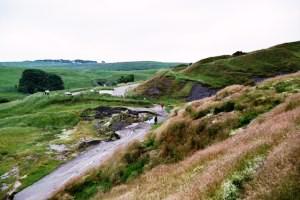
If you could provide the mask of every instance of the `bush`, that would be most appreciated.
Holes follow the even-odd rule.
[[[137,176],[143,172],[144,168],[144,166],[150,161],[146,158],[140,158],[133,162],[130,163],[120,171],[120,176],[121,182],[125,182]]]
[[[235,107],[235,103],[230,101],[228,101],[226,102],[220,106],[215,108],[214,110],[214,114],[217,114],[221,112],[229,112],[233,111]]]
[[[62,80],[58,75],[52,74],[47,73],[41,70],[35,69],[27,69],[23,71],[21,79],[19,81],[19,88],[18,88],[20,92],[34,94],[32,93],[48,90],[60,90],[64,89],[64,84]]]
[[[130,74],[126,76],[122,76],[118,79],[118,83],[123,83],[134,82],[134,75],[132,74]]]
[[[236,52],[231,55],[233,56],[237,56],[246,55],[247,53],[240,51],[236,51]]]
[[[239,127],[245,126],[246,125],[250,123],[253,119],[257,117],[259,113],[258,113],[254,111],[249,111],[251,112],[248,112],[241,116],[240,120],[239,121]]]
[[[9,102],[9,99],[1,97],[0,98],[0,103],[5,103]]]

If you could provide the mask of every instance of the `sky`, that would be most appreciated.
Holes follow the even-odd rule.
[[[86,59],[111,62],[125,61],[146,60],[186,62],[193,62],[206,57],[232,53],[238,50],[251,51],[272,46],[281,43],[300,40],[300,0],[294,0],[163,0],[0,0],[0,61],[16,61],[42,59]]]

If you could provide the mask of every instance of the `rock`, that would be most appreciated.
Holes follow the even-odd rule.
[[[59,139],[64,140],[68,140],[70,137],[75,131],[75,129],[71,129],[67,130],[68,129],[63,129],[61,133],[58,135],[57,136]]]
[[[91,146],[96,145],[102,142],[100,141],[102,140],[88,140],[90,141],[85,141],[81,142],[78,146],[78,149],[84,149]]]
[[[11,170],[5,173],[1,176],[0,177],[1,181],[2,180],[6,179],[12,176],[17,177],[19,173],[19,168],[17,167],[13,167]]]
[[[50,149],[56,152],[61,153],[68,151],[68,149],[65,145],[61,144],[60,145],[56,144],[50,144],[49,147]]]
[[[10,186],[5,183],[4,182],[1,186],[1,191],[4,191],[8,189],[9,187]]]
[[[92,120],[95,128],[99,136],[105,141],[111,141],[119,139],[120,137],[116,132],[126,127],[131,124],[142,122],[146,121],[152,118],[155,114],[150,111],[140,110],[132,110],[128,108],[124,107],[113,107],[101,106],[94,109],[88,109],[83,112],[81,116],[84,119]],[[79,148],[84,148],[91,145],[82,143]]]
[[[120,139],[120,136],[116,133],[115,132],[109,136],[111,137],[105,140],[107,142],[114,141]]]

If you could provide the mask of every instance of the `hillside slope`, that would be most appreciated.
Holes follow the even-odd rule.
[[[137,94],[152,97],[170,96],[176,98],[188,97],[196,86],[204,86],[207,88],[222,88],[229,85],[236,84],[250,85],[265,78],[293,72],[300,70],[300,42],[286,43],[269,48],[248,53],[244,55],[226,55],[208,58],[199,61],[190,65],[185,66],[181,65],[180,67],[158,73],[155,77],[147,81],[135,90]],[[202,92],[201,88],[196,91],[197,92]],[[212,94],[208,92],[206,96]],[[207,92],[205,89],[203,92]]]
[[[188,103],[182,108],[174,110],[171,117],[158,128],[152,131],[143,143],[135,143],[119,152],[101,168],[73,183],[55,198],[58,199],[88,199],[92,197],[98,199],[229,199],[300,199],[299,179],[300,126],[300,72],[267,80],[254,87],[235,85],[225,88],[212,97]]]

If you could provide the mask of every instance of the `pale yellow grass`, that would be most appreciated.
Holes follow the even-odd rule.
[[[180,162],[175,164],[161,165],[154,168],[130,183],[115,187],[109,193],[98,193],[95,199],[175,199],[207,199],[209,195],[219,187],[222,183],[235,169],[243,158],[248,155],[257,151],[264,146],[269,146],[271,152],[267,158],[264,166],[272,165],[271,161],[275,154],[277,148],[286,148],[283,144],[292,138],[298,136],[298,126],[300,119],[300,107],[287,111],[285,109],[289,101],[300,101],[300,94],[295,94],[284,103],[264,115],[262,120],[257,120],[250,124],[246,129],[242,130],[234,136],[223,141],[196,152],[191,156]],[[300,145],[299,140],[295,140],[294,143]],[[256,188],[254,183],[254,189],[249,187],[249,192]],[[269,174],[263,181],[267,181]],[[168,123],[173,123],[170,119]]]
[[[282,192],[280,187],[284,186],[287,182],[291,181],[298,182],[298,190],[300,190],[300,178],[299,180],[300,172],[300,144],[300,131],[296,132],[282,143],[276,147],[268,157],[262,169],[258,173],[253,181],[246,186],[245,198],[250,200],[263,199],[280,199],[280,192]],[[286,187],[290,187],[288,184]]]

